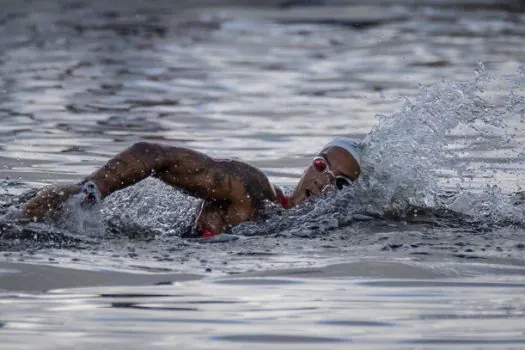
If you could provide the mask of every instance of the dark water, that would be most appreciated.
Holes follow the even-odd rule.
[[[153,2],[7,1],[0,9],[0,288],[0,348],[174,348],[265,348],[278,344],[279,348],[466,348],[523,349],[525,208],[520,192],[525,181],[524,150],[525,15],[523,3],[482,1],[415,3],[407,1],[349,3],[329,1],[323,6],[292,6],[291,2],[262,2],[242,7],[237,3],[157,1]],[[241,225],[228,234],[209,241],[180,238],[192,225],[196,202],[158,182],[150,180],[114,195],[92,212],[73,211],[59,223],[20,223],[14,218],[27,193],[48,183],[78,181],[123,148],[142,140],[187,146],[214,156],[242,159],[262,168],[274,182],[291,190],[314,153],[338,134],[362,139],[365,145],[363,177],[355,188],[285,213],[270,207],[268,221]]]
[[[141,348],[246,348],[265,349],[272,346],[284,349],[355,348],[372,349],[443,348],[521,349],[525,342],[522,324],[524,316],[523,304],[519,297],[524,292],[525,284],[517,282],[506,282],[495,279],[489,282],[467,277],[461,281],[439,280],[361,280],[349,277],[329,278],[330,269],[287,271],[287,276],[253,277],[185,282],[168,285],[126,288],[120,287],[86,288],[70,290],[57,290],[41,295],[27,294],[6,295],[2,301],[7,303],[9,310],[3,332],[2,348],[94,348],[109,346],[118,349]],[[347,273],[356,267],[351,264],[331,268]],[[318,272],[322,277],[312,277]]]

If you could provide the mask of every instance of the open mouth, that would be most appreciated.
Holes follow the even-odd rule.
[[[312,194],[310,190],[306,189],[305,192],[305,198],[310,198]]]

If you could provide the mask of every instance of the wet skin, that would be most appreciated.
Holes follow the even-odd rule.
[[[215,159],[196,151],[185,148],[166,146],[154,143],[140,142],[118,154],[99,169],[86,178],[97,186],[102,199],[114,192],[134,184],[150,176],[155,177],[177,188],[190,195],[203,199],[196,222],[196,228],[199,232],[210,231],[216,233],[221,233],[240,223],[256,219],[263,209],[264,201],[279,203],[281,190],[272,186],[265,174],[257,168],[241,161]],[[344,149],[337,147],[330,147],[318,154],[326,159],[333,173],[319,172],[311,165],[306,169],[289,201],[285,205],[288,210],[311,197],[322,195],[334,183],[335,179],[332,174],[336,176],[343,175],[354,181],[359,175],[360,169],[355,159]],[[45,188],[26,204],[22,211],[22,217],[37,220],[59,214],[61,204],[71,196],[81,192],[81,184],[50,186]]]
[[[330,186],[334,185],[334,178],[329,172],[318,172],[311,163],[303,174],[290,200],[291,204],[290,207],[294,206],[313,196],[321,196]],[[360,168],[356,160],[345,150],[339,147],[329,147],[317,155],[326,159],[334,175],[343,175],[353,181],[357,179],[360,173]]]

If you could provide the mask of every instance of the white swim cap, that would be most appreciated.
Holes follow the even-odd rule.
[[[353,139],[344,137],[337,137],[329,143],[323,147],[323,151],[330,147],[336,146],[344,149],[350,153],[354,158],[359,166],[361,167],[360,155],[361,151],[359,144],[359,142]]]

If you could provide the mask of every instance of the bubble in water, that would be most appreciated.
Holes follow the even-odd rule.
[[[148,178],[137,184],[115,193],[105,199],[102,213],[104,220],[112,225],[115,230],[124,231],[128,228],[145,231],[161,236],[165,235],[182,236],[193,229],[198,200],[188,196],[156,179]]]

